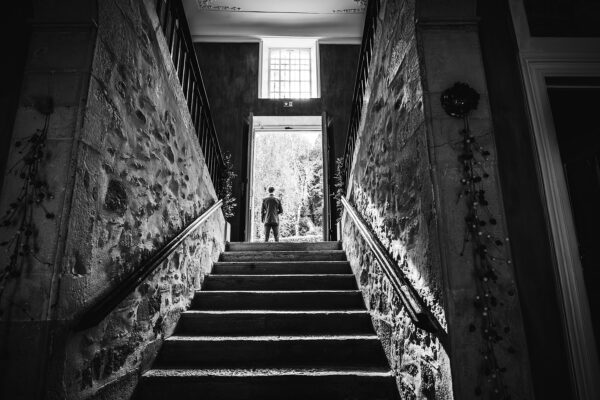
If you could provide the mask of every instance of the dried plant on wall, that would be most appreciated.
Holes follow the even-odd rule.
[[[218,197],[223,200],[222,210],[225,218],[229,219],[235,215],[235,209],[237,206],[237,200],[233,195],[233,181],[237,175],[234,171],[231,154],[227,152],[223,157],[224,167],[219,184],[219,190]]]
[[[0,296],[4,290],[6,283],[10,278],[19,276],[25,267],[34,259],[43,264],[51,265],[37,257],[40,249],[38,241],[39,230],[36,224],[36,219],[43,218],[54,220],[56,215],[47,208],[45,203],[55,198],[47,183],[40,173],[40,166],[46,155],[45,149],[49,126],[50,117],[53,112],[53,102],[50,97],[36,100],[35,107],[44,117],[44,126],[28,137],[15,141],[14,146],[19,156],[15,164],[9,167],[8,173],[16,176],[23,181],[15,199],[9,204],[8,208],[0,218],[0,227],[7,231],[3,236],[8,238],[0,243],[6,255],[7,263],[0,271]]]
[[[482,337],[482,347],[480,351],[482,358],[480,377],[473,390],[475,395],[487,398],[506,400],[513,399],[503,377],[507,369],[500,364],[500,359],[515,352],[507,338],[511,328],[499,316],[498,308],[504,305],[502,299],[503,295],[514,296],[515,292],[512,288],[505,292],[499,281],[501,274],[499,269],[512,263],[507,255],[509,251],[506,245],[508,237],[498,237],[495,227],[498,223],[498,217],[493,214],[487,197],[485,184],[490,175],[486,170],[485,163],[491,155],[490,151],[481,145],[469,126],[469,113],[477,108],[479,100],[479,94],[467,84],[457,83],[442,93],[441,102],[446,113],[453,117],[463,119],[464,125],[460,132],[462,137],[460,144],[461,151],[458,158],[463,170],[457,204],[462,201],[466,207],[464,240],[460,255],[465,256],[470,254],[473,258],[477,291],[473,304],[476,309],[474,315],[480,318],[469,325],[469,333],[474,334],[479,333]],[[500,357],[500,351],[505,353]]]
[[[336,220],[338,221],[342,218],[343,210],[343,206],[340,198],[345,195],[344,160],[343,156],[336,159],[336,168],[334,174],[334,191],[331,196],[335,199],[336,203]]]

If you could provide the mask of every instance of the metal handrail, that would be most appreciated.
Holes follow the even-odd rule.
[[[160,25],[163,31],[183,93],[187,102],[198,140],[201,146],[205,159],[215,190],[219,193],[220,183],[220,174],[224,169],[224,159],[218,139],[199,65],[187,21],[184,8],[181,0],[157,0],[156,10]]]
[[[81,331],[97,325],[105,318],[161,265],[183,242],[188,237],[217,210],[221,208],[224,200],[219,200],[191,223],[148,259],[144,262],[120,283],[101,296],[99,300],[86,310],[82,314],[76,321],[74,325],[74,331]]]
[[[413,323],[418,327],[434,335],[439,339],[444,347],[447,342],[447,333],[433,314],[427,307],[410,282],[391,257],[386,249],[369,227],[367,223],[352,204],[342,195],[341,200],[345,210],[351,218],[369,247],[375,256],[384,273],[389,280],[402,302]]]

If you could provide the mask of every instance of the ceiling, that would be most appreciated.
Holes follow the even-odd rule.
[[[360,43],[364,21],[364,11],[367,0],[183,0],[190,30],[194,41],[215,42],[248,42],[257,41],[262,37],[283,37],[287,36],[304,37],[318,37],[322,43]]]

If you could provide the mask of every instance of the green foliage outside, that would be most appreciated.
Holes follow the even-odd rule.
[[[323,194],[322,181],[323,169],[321,132],[257,132],[255,139],[254,155],[253,212],[253,240],[264,240],[263,224],[260,219],[262,199],[268,195],[267,189],[271,186],[276,188],[275,195],[281,199],[284,212],[280,217],[280,241],[317,241],[322,240],[323,211]]]

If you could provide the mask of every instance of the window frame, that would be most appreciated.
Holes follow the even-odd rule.
[[[311,98],[312,92],[312,75],[313,69],[311,51],[309,47],[300,48],[280,47],[270,47],[268,50],[268,67],[267,76],[268,80],[267,93],[268,97],[272,99],[293,98],[301,98],[299,99]],[[282,68],[284,59],[283,52],[298,51],[298,64],[297,69],[292,67],[293,56],[288,55],[288,60],[287,70]],[[308,53],[308,81],[302,79],[302,73],[307,71],[302,69],[302,55]],[[279,51],[280,68],[273,70],[273,51]],[[280,96],[274,96],[275,92],[272,88],[273,81],[279,83],[279,87],[276,93]],[[285,96],[281,96],[282,93],[295,93],[300,97]],[[273,72],[278,72],[279,77],[278,81],[273,79]],[[298,91],[293,90],[292,84],[298,82]],[[308,91],[303,91],[303,83],[308,83]],[[284,80],[281,75],[287,71],[288,79]],[[284,91],[280,85],[287,84],[288,88]],[[293,76],[296,71],[298,79],[294,81]]]
[[[304,100],[314,98],[320,98],[320,82],[319,65],[318,42],[317,38],[307,38],[288,37],[284,38],[262,38],[260,44],[259,76],[258,97],[262,99],[271,99],[275,100],[282,99],[300,99]],[[271,80],[270,73],[271,69],[270,64],[270,56],[271,50],[282,49],[299,50],[310,49],[310,95],[306,97],[271,97],[270,92],[270,84]]]

